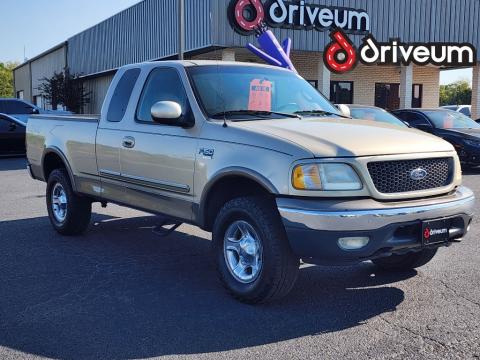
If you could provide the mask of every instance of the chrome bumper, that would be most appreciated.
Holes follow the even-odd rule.
[[[286,227],[299,227],[323,231],[354,231],[375,230],[391,224],[450,217],[458,215],[473,216],[475,197],[472,191],[465,187],[458,187],[454,193],[441,197],[435,198],[392,203],[379,202],[372,199],[331,201],[325,200],[318,201],[281,198],[277,198],[278,209]]]

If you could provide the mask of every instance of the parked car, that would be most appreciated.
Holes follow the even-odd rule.
[[[183,222],[193,224],[213,233],[212,244],[218,271],[223,284],[235,298],[248,303],[267,302],[286,295],[293,288],[299,268],[299,259],[312,264],[349,264],[370,260],[386,270],[412,269],[424,265],[434,257],[439,247],[451,245],[467,233],[472,219],[474,193],[463,186],[459,159],[453,147],[441,139],[406,127],[383,125],[346,118],[304,79],[285,69],[249,63],[225,63],[191,60],[144,63],[120,68],[112,82],[99,117],[38,115],[31,118],[27,126],[27,153],[29,168],[33,178],[47,182],[46,199],[50,222],[61,235],[77,235],[85,232],[90,222],[92,202],[115,203],[161,215],[156,233],[165,236]]]
[[[468,117],[471,117],[472,114],[471,111],[472,106],[470,105],[449,105],[445,106],[442,106],[443,109],[459,112]]]
[[[5,114],[0,114],[0,156],[8,156],[25,155],[25,142],[26,124],[17,119]]]
[[[480,166],[480,125],[468,117],[458,112],[444,109],[406,109],[393,111],[394,114],[414,127],[440,137],[451,143],[457,151],[461,162],[464,167]]]
[[[68,115],[73,114],[69,111],[57,110],[44,110],[21,99],[9,98],[0,98],[0,113],[6,114],[14,117],[26,123],[31,114],[49,114]]]
[[[355,119],[375,121],[376,122],[385,123],[402,127],[407,127],[407,125],[401,120],[392,114],[381,108],[373,106],[360,105],[350,104],[345,104],[344,106],[348,107],[350,112],[350,116]]]

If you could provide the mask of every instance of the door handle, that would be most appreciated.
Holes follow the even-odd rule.
[[[129,137],[125,137],[122,141],[122,146],[126,148],[130,148],[130,149],[135,147],[135,138],[128,136]]]

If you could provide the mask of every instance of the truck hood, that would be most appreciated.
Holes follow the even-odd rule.
[[[328,118],[304,118],[300,119],[283,119],[234,122],[233,126],[251,130],[256,132],[269,134],[296,144],[312,152],[315,157],[349,157],[419,153],[454,151],[453,147],[447,142],[437,137],[421,131],[367,120]]]

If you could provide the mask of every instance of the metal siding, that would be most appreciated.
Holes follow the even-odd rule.
[[[114,74],[104,76],[85,80],[83,83],[86,92],[90,92],[90,103],[85,106],[84,113],[89,114],[100,114],[104,99],[106,95],[111,82],[113,81]]]
[[[177,51],[178,28],[177,8],[178,4],[176,0],[145,0],[89,29],[73,37],[68,40],[69,46],[68,59],[69,65],[73,72],[85,74],[93,74],[117,68],[126,64],[158,59],[176,55]],[[206,47],[211,44],[210,27],[210,0],[185,0],[186,28],[186,52]]]
[[[14,71],[15,87],[15,97],[18,91],[24,91],[24,100],[28,101],[32,101],[31,87],[30,78],[31,80],[30,71],[30,67],[28,63],[18,68]]]
[[[43,78],[49,78],[53,76],[55,72],[59,73],[63,71],[66,65],[65,62],[65,55],[66,47],[61,47],[61,48],[35,60],[31,62],[32,90],[32,96],[40,95],[38,88],[41,84]]]

